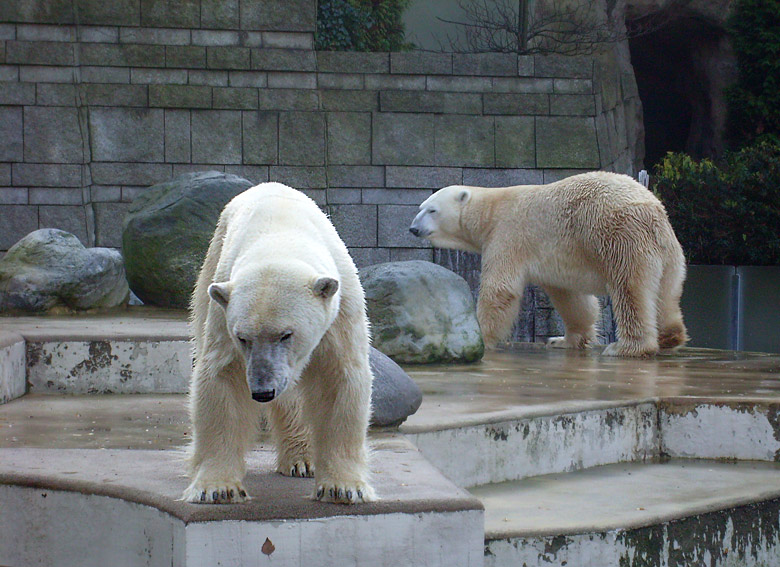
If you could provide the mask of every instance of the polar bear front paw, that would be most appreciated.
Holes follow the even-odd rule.
[[[343,483],[326,481],[317,485],[317,489],[315,497],[316,500],[345,504],[354,504],[362,502],[370,502],[376,500],[375,494],[372,488],[367,484],[362,482],[348,483]]]
[[[193,503],[206,504],[223,504],[238,503],[246,501],[250,499],[241,482],[239,481],[229,481],[225,482],[215,481],[200,483],[193,482],[185,491],[182,497],[182,500]]]
[[[548,338],[547,343],[548,348],[560,348],[564,349],[573,348],[566,340],[566,336],[559,336],[557,337],[552,337]]]
[[[307,460],[302,460],[290,462],[282,462],[277,465],[277,472],[285,476],[305,478],[309,478],[314,477],[314,465]]]

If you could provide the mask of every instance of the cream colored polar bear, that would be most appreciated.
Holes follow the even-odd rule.
[[[245,456],[261,424],[260,401],[267,405],[269,422],[277,448],[277,471],[289,476],[316,476],[316,499],[346,503],[372,500],[375,496],[368,482],[366,435],[369,417],[372,376],[369,365],[369,337],[363,292],[354,264],[332,224],[311,199],[296,190],[277,183],[262,183],[236,196],[222,212],[193,294],[191,309],[195,343],[190,408],[194,434],[189,463],[192,482],[182,496],[186,501],[212,503],[239,502],[248,498],[242,483],[245,472]]]
[[[628,176],[604,172],[593,172],[573,176],[551,184],[493,188],[453,186],[442,188],[422,203],[409,231],[430,240],[434,246],[482,253],[482,271],[477,316],[488,347],[507,337],[516,318],[524,287],[528,282],[542,286],[565,323],[565,336],[549,339],[551,347],[584,348],[594,342],[599,308],[595,294],[608,293],[612,298],[619,340],[605,348],[604,354],[618,356],[644,356],[656,353],[659,348],[674,348],[686,343],[687,335],[679,305],[685,273],[685,259],[662,204],[652,193]]]

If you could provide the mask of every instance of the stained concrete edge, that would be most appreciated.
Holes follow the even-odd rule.
[[[204,505],[187,503],[178,499],[187,484],[182,451],[170,451],[69,449],[0,449],[0,484],[47,490],[57,490],[116,498],[156,508],[188,524],[194,522],[233,521],[307,520],[338,516],[368,516],[399,513],[410,514],[484,510],[483,505],[478,499],[453,484],[424,459],[413,445],[401,437],[389,437],[376,441],[371,465],[375,488],[380,497],[379,501],[351,506],[313,501],[314,479],[286,478],[273,470],[273,451],[255,450],[248,455],[249,471],[243,483],[252,499],[246,503],[225,505]],[[45,466],[49,472],[42,474],[38,471]]]
[[[625,532],[680,521],[693,517],[733,510],[764,504],[780,507],[780,491],[759,491],[752,497],[736,498],[732,500],[725,499],[722,503],[704,506],[690,506],[675,514],[662,514],[650,516],[640,521],[633,521],[586,525],[573,528],[557,528],[552,534],[550,530],[500,530],[486,531],[485,536],[486,541],[513,539],[521,539],[540,538],[554,536],[573,536],[595,534],[602,534],[612,532]]]

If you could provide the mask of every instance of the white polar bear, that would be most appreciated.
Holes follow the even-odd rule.
[[[654,354],[661,348],[676,348],[688,340],[679,305],[685,273],[685,258],[661,202],[648,190],[628,176],[605,172],[593,172],[573,176],[551,184],[493,188],[451,186],[441,189],[423,202],[409,230],[417,236],[429,239],[434,246],[482,253],[482,271],[477,314],[487,347],[507,337],[516,318],[526,282],[542,286],[565,324],[565,336],[549,339],[550,346],[565,348],[584,348],[594,342],[599,308],[595,295],[607,293],[612,297],[619,341],[607,346],[603,354],[617,356],[644,356]]]
[[[182,496],[185,501],[212,503],[240,502],[248,498],[242,483],[245,472],[245,455],[259,429],[261,401],[267,404],[269,422],[277,449],[277,471],[290,476],[316,476],[316,499],[346,503],[374,500],[374,493],[368,481],[366,434],[369,420],[372,376],[369,364],[369,333],[363,292],[355,266],[332,224],[312,200],[295,190],[278,183],[262,183],[236,196],[222,211],[194,291],[191,306],[195,363],[191,383],[190,412],[194,430],[189,460],[191,483]]]

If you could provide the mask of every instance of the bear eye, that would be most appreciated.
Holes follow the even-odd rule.
[[[281,342],[285,342],[289,340],[292,336],[294,334],[290,331],[287,331],[280,336],[279,341]]]
[[[249,344],[248,343],[247,339],[241,336],[237,336],[237,338],[240,344],[245,347]]]
[[[430,209],[429,210],[429,214],[435,214],[439,211],[436,210],[438,209],[432,208]]]

